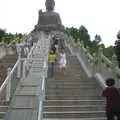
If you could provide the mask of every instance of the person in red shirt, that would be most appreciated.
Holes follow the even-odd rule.
[[[119,88],[118,90],[115,86],[115,80],[111,78],[110,78],[106,80],[106,84],[108,87],[103,91],[102,95],[105,97],[106,97],[107,104],[106,105],[106,114],[107,120],[114,120],[115,115],[117,118],[117,120],[120,120],[120,93]]]

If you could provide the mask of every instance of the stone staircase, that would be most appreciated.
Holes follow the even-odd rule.
[[[17,55],[15,54],[11,55],[7,55],[2,59],[0,61],[0,66],[4,66],[0,69],[0,77],[1,75],[0,80],[0,86],[1,86],[7,76],[7,68],[10,68],[8,67],[12,68],[13,68],[13,67],[17,60]],[[4,102],[5,101],[0,101],[0,120],[3,120],[5,114],[8,108],[8,103]]]
[[[74,56],[69,56],[68,59],[68,63],[67,74],[65,75],[61,74],[58,68],[56,70],[55,76],[52,78],[48,78],[46,81],[46,86],[45,99],[43,107],[43,118],[46,120],[54,120],[52,119],[58,120],[62,119],[63,120],[69,119],[73,120],[77,119],[82,120],[105,120],[105,102],[102,97],[101,95],[102,91],[99,86],[95,80],[96,79],[90,79],[86,77],[84,73],[83,73],[80,65],[76,57]]]
[[[5,78],[7,75],[7,68],[11,67],[10,68],[12,69],[17,60],[17,54],[13,54],[11,55],[7,55],[4,57],[2,57],[4,58],[0,60],[0,66],[3,66],[3,69],[0,69],[0,75],[1,77],[0,82],[0,86],[2,84],[5,79]]]
[[[8,108],[8,105],[6,104],[2,105],[1,103],[0,105],[0,120],[3,120],[4,116],[5,115]]]

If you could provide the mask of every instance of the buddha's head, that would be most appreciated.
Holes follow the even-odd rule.
[[[55,1],[53,0],[46,0],[45,4],[47,12],[48,11],[53,11],[55,6]]]

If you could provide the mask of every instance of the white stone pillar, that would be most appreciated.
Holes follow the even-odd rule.
[[[92,71],[93,77],[94,75],[97,71],[96,72],[97,66],[97,58],[96,53],[93,53],[93,70]]]
[[[26,59],[23,63],[23,79],[25,79],[26,75]]]
[[[6,89],[6,102],[9,102],[11,95],[11,75],[10,78],[9,77]],[[8,68],[7,71],[7,75],[9,75],[11,71],[11,68]]]
[[[17,78],[20,78],[21,76],[21,52],[20,52],[18,57],[19,63],[17,69]]]
[[[113,53],[112,59],[113,67],[119,66],[118,65],[117,56],[114,54]]]

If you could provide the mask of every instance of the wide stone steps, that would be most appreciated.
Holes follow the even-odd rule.
[[[88,105],[92,106],[97,105],[105,105],[105,101],[103,100],[45,100],[43,104],[45,106],[62,106],[60,105],[65,106],[79,105],[84,105],[88,106]]]
[[[81,67],[76,58],[77,57],[71,56],[69,56],[68,59],[68,65],[66,75],[61,74],[57,68],[56,67],[55,75],[53,78],[49,78],[46,80],[45,89],[45,99],[43,105],[43,117],[45,120],[49,119],[56,120],[63,120],[72,119],[77,120],[79,117],[79,120],[105,120],[105,101],[102,96],[102,91],[96,81],[96,80],[88,78],[85,75],[85,73],[83,73]]]
[[[49,84],[45,86],[47,87],[48,86],[57,86],[55,85],[63,86],[67,86],[65,87],[72,86],[82,86],[87,87],[88,86],[95,87],[96,84],[92,83],[85,83],[87,84],[83,83],[78,83],[72,82],[74,83],[63,83],[57,84],[59,83],[54,83],[53,85]]]
[[[6,112],[6,111],[8,108],[8,106],[2,105],[0,105],[0,112]]]
[[[96,87],[92,86],[83,86],[85,85],[81,86],[77,85],[75,86],[71,85],[67,86],[62,86],[64,85],[55,84],[57,85],[49,85],[51,86],[47,85],[45,86],[49,89],[65,89],[63,90],[70,89],[92,89],[97,90],[99,89],[100,91],[99,87],[98,89]]]
[[[44,112],[48,112],[51,111],[55,112],[66,111],[64,112],[69,111],[104,111],[105,109],[103,104],[103,106],[101,105],[79,105],[75,104],[77,105],[73,105],[69,106],[71,105],[66,106],[62,105],[58,106],[46,106],[43,108]]]
[[[53,112],[48,111],[50,112],[44,112],[43,115],[44,118],[90,118],[101,117],[105,117],[105,112],[103,111],[67,111],[55,112],[51,111]]]
[[[80,94],[76,95],[72,96],[74,95],[46,95],[45,99],[48,100],[103,100],[103,97],[102,99],[100,95],[90,95],[84,94],[86,95],[78,95]]]
[[[62,118],[51,118],[53,119],[47,118],[42,119],[45,120],[106,120],[106,118],[104,117],[98,117],[94,118],[68,118],[70,119],[64,118],[66,119]]]
[[[10,68],[12,69],[15,64],[17,60],[17,55],[15,54],[11,55],[7,55],[0,60],[0,67],[2,65],[5,67],[2,69],[0,69],[0,76],[2,76],[0,80],[0,85],[2,85],[4,81],[7,76],[7,68],[11,67]],[[8,105],[1,103],[1,100],[0,102],[0,120],[3,120],[4,116],[5,116],[6,112],[8,109]]]
[[[7,71],[8,66],[9,67],[11,67],[12,68],[16,62],[17,60],[17,55],[15,54],[11,55],[7,55],[0,60],[0,67],[2,64]],[[1,71],[1,70],[0,69],[0,71]]]
[[[2,59],[0,60],[0,64],[3,64],[5,68],[12,67],[14,67],[12,66],[16,63],[17,57],[17,55],[15,54],[11,55],[7,55]]]
[[[98,91],[92,90],[94,89],[88,90],[84,90],[86,91],[82,90],[78,90],[80,89],[76,90],[74,88],[74,92],[71,88],[71,90],[63,90],[63,88],[60,92],[60,88],[59,90],[48,90],[46,91],[46,95],[86,95],[90,94],[91,95],[96,95],[101,93]]]
[[[4,118],[5,115],[8,108],[8,106],[6,105],[0,105],[0,120]]]
[[[0,119],[3,119],[5,115],[6,112],[0,112]]]
[[[73,80],[64,81],[66,80],[52,80],[54,81],[50,80],[52,81],[46,81],[47,84],[53,84],[51,83],[58,84],[91,84],[95,85],[96,84],[95,81],[87,81],[77,80],[71,81]]]

